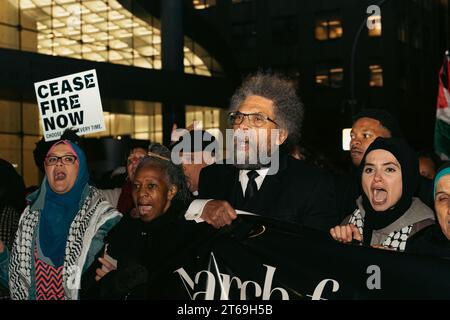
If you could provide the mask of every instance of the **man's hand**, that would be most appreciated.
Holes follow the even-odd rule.
[[[338,226],[330,229],[330,233],[333,238],[334,239],[342,243],[349,243],[353,241],[353,240],[362,241],[362,237],[358,229],[355,225],[351,224],[346,224],[348,225]]]
[[[0,254],[3,253],[3,252],[5,248],[4,244],[0,239]]]
[[[218,229],[226,225],[230,225],[237,217],[236,211],[234,210],[228,202],[219,200],[210,200],[205,206],[202,213],[201,218],[209,224],[213,226]]]

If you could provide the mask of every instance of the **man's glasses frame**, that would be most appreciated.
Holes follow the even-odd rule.
[[[278,125],[274,120],[267,116],[261,113],[244,113],[237,111],[235,112],[230,112],[228,115],[228,121],[230,125],[238,125],[242,124],[246,117],[247,117],[251,126],[256,127],[261,127],[263,126],[269,121],[273,123],[278,126]]]

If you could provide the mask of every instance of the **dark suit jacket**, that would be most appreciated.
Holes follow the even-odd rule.
[[[234,208],[273,218],[292,222],[328,232],[329,228],[337,225],[339,221],[336,211],[335,191],[332,177],[319,169],[311,166],[284,153],[280,152],[280,162],[278,174],[266,176],[261,187],[253,198],[248,203],[244,203],[243,191],[239,179],[239,169],[227,164],[216,164],[203,168],[200,174],[199,185],[199,199],[215,199],[228,201]]]

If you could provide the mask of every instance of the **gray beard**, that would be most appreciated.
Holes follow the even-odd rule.
[[[257,155],[255,163],[252,161],[254,163],[248,163],[250,162],[249,155],[246,156],[245,159],[244,163],[238,163],[237,158],[237,151],[234,155],[234,161],[233,166],[239,169],[240,170],[258,170],[265,167],[270,167],[270,163],[266,164],[262,164],[262,162],[259,157],[259,155]]]

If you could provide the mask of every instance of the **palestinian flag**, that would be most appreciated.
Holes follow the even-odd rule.
[[[440,156],[442,160],[450,160],[450,86],[449,88],[450,80],[450,65],[449,52],[447,51],[445,55],[444,62],[439,74],[439,88],[437,105],[437,109],[434,140],[436,153]]]

